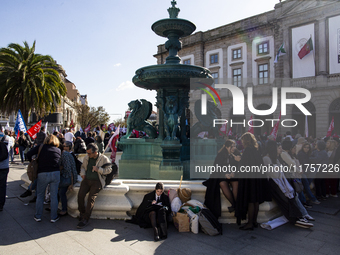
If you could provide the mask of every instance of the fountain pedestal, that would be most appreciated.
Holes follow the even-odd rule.
[[[152,25],[152,29],[157,35],[168,38],[165,46],[169,53],[164,64],[143,67],[137,70],[135,75],[132,80],[136,86],[144,89],[157,91],[157,100],[156,105],[158,109],[159,121],[158,138],[152,142],[149,140],[127,139],[119,141],[119,146],[124,151],[120,162],[120,178],[159,179],[178,180],[182,174],[186,180],[190,178],[189,162],[190,160],[190,152],[186,135],[186,117],[185,113],[189,106],[190,78],[213,79],[208,69],[198,66],[181,64],[181,59],[178,55],[178,51],[182,49],[182,44],[179,39],[182,37],[188,36],[194,32],[196,27],[193,23],[187,20],[178,18],[179,9],[175,7],[177,1],[171,1],[172,7],[168,8],[169,18],[157,21]],[[132,113],[129,117],[132,121]],[[149,153],[155,153],[150,156]]]

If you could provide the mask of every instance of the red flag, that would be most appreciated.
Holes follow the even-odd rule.
[[[271,136],[272,134],[275,138],[276,139],[278,131],[280,121],[281,117],[281,112],[280,110],[279,120],[274,126],[270,134]]]
[[[306,43],[301,49],[298,54],[299,58],[301,59],[308,54],[313,50],[313,44],[311,36],[308,41]]]
[[[27,131],[27,132],[33,140],[34,139],[35,139],[37,134],[40,130],[42,124],[42,120],[41,120],[38,122]]]
[[[232,136],[233,135],[232,132],[232,128],[231,126],[228,132],[227,136]]]
[[[132,132],[134,135],[135,133],[136,138],[139,138],[139,131],[138,131],[134,129]]]
[[[227,124],[225,123],[221,126],[220,131],[225,134],[227,133]]]
[[[74,130],[75,126],[73,122],[73,119],[71,119],[71,121],[70,126],[69,126],[71,130]]]
[[[339,136],[335,133],[337,132],[335,132],[332,137],[335,138],[339,138]]]
[[[248,132],[252,133],[253,134],[254,134],[254,130],[253,125],[252,116],[251,116],[249,121],[248,124],[249,122],[249,127]]]
[[[334,129],[334,117],[333,115],[332,120],[329,127],[328,131],[326,135],[326,137],[328,137],[332,136],[332,133]]]
[[[109,124],[108,129],[110,131],[114,130],[114,126],[115,128],[114,123],[110,123],[112,124]]]
[[[85,131],[86,133],[90,131],[91,129],[91,125],[89,123],[88,126],[84,129],[84,133]]]

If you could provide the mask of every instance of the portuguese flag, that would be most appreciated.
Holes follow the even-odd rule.
[[[313,50],[313,44],[311,36],[308,41],[306,43],[301,49],[298,54],[299,58],[301,59],[308,54]]]

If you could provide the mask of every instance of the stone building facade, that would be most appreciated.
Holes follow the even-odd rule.
[[[311,99],[303,105],[312,115],[307,117],[309,135],[316,137],[322,137],[326,135],[330,122],[334,116],[335,133],[340,134],[340,2],[335,0],[320,1],[316,0],[288,0],[276,4],[273,10],[229,24],[203,32],[198,32],[182,39],[182,48],[180,55],[183,64],[188,64],[202,66],[208,68],[211,72],[216,84],[223,83],[233,84],[241,89],[245,96],[245,116],[233,115],[233,108],[232,95],[228,89],[216,89],[225,104],[219,106],[223,119],[238,121],[246,120],[245,127],[238,125],[233,126],[233,133],[241,133],[248,130],[248,122],[250,118],[263,120],[265,125],[254,129],[255,134],[271,133],[272,123],[264,119],[278,119],[281,109],[280,88],[304,88],[310,91]],[[279,134],[288,131],[304,135],[306,118],[300,109],[292,104],[287,104],[287,114],[280,119],[294,119],[298,124],[294,127],[286,127],[279,125]],[[247,93],[249,87],[253,87],[253,105],[255,109],[266,110],[272,108],[272,87],[278,88],[278,106],[272,114],[265,116],[257,116],[250,112],[247,106]],[[159,44],[157,54],[153,55],[157,58],[157,64],[163,64],[168,54],[164,46]],[[310,38],[314,49],[307,55],[300,60],[298,53]],[[193,103],[197,98],[191,97],[190,109],[192,118],[191,125],[196,122]],[[283,43],[286,54],[279,57],[278,61],[274,63],[277,52]],[[288,98],[303,98],[304,94],[298,93],[288,94]]]

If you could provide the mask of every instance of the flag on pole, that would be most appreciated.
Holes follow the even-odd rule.
[[[275,138],[276,139],[278,131],[280,121],[281,117],[281,112],[280,110],[279,120],[274,126],[270,134],[271,136],[272,134]]]
[[[225,123],[221,126],[220,131],[226,135],[227,131],[227,124]]]
[[[115,126],[114,127],[114,123],[110,123],[112,124],[109,124],[108,129],[109,131],[113,131]]]
[[[284,48],[284,42],[280,47],[277,53],[275,58],[274,63],[277,63],[280,56],[282,56],[286,54],[286,52]]]
[[[14,129],[15,133],[18,137],[19,133],[19,131],[23,131],[25,133],[27,132],[27,128],[25,123],[24,120],[24,119],[20,110],[19,109],[17,116]]]
[[[88,125],[84,130],[86,133],[90,131],[91,129],[91,125],[89,123]]]
[[[45,132],[47,132],[48,124],[48,122],[46,122],[45,125]]]
[[[71,122],[69,128],[72,130],[74,130],[75,126],[73,122],[73,119],[71,119]]]
[[[27,131],[28,134],[32,139],[36,139],[37,133],[40,131],[42,123],[42,120],[40,120]]]
[[[10,130],[10,126],[8,121],[5,128],[5,130]]]
[[[313,50],[313,44],[311,36],[308,41],[306,43],[301,49],[298,54],[299,58],[301,59],[307,55],[308,54]]]
[[[107,125],[105,123],[102,127],[102,131],[105,132],[107,131]]]
[[[253,134],[254,134],[254,130],[253,125],[252,116],[251,116],[249,121],[248,124],[249,122],[249,127],[248,132],[252,133]]]
[[[332,137],[335,138],[339,138],[339,137],[335,131]]]
[[[232,131],[232,127],[230,127],[230,128],[227,135],[228,137],[233,135]]]
[[[328,137],[332,136],[332,133],[334,129],[334,117],[333,115],[332,120],[329,127],[328,131],[326,135],[326,137]]]
[[[111,162],[115,162],[116,155],[117,149],[117,144],[119,137],[119,135],[120,125],[119,125],[114,133],[111,137],[109,141],[108,140],[108,144],[107,147],[110,147],[111,151],[112,151],[111,156],[110,155]],[[107,148],[105,150],[106,151]]]
[[[309,136],[308,127],[308,123],[307,114],[305,117],[305,137],[308,138]]]

